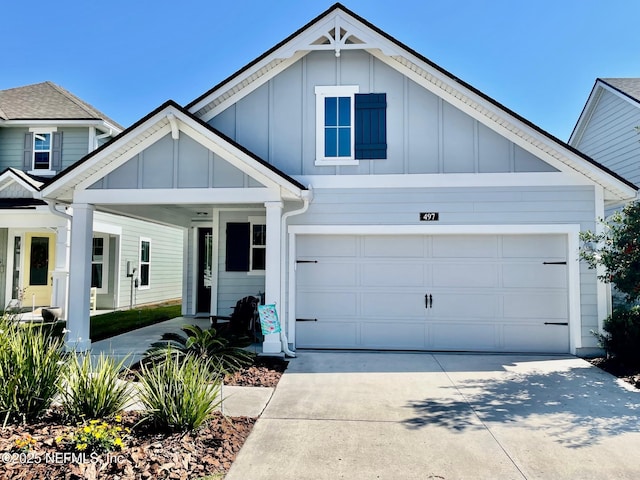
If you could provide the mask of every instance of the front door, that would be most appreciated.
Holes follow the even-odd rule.
[[[212,250],[212,228],[198,228],[198,245],[197,300],[197,313],[209,313],[211,308],[211,296],[213,267]]]
[[[55,266],[55,235],[43,233],[28,234],[25,237],[24,264],[24,290],[22,302],[23,306],[50,306],[52,293],[51,276],[53,270]]]

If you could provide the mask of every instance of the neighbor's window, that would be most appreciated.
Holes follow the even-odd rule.
[[[139,272],[138,276],[139,280],[138,288],[141,289],[150,288],[150,247],[151,239],[141,238],[140,241],[140,253]]]
[[[108,237],[104,236],[97,236],[93,237],[92,252],[91,288],[92,287],[98,288],[98,293],[106,293],[108,289]]]
[[[50,170],[51,166],[50,159],[51,161],[52,133],[34,133],[33,138],[34,138],[33,153],[33,170]]]

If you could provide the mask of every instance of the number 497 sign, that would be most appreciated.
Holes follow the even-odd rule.
[[[439,221],[439,212],[421,212],[420,215],[420,221]]]

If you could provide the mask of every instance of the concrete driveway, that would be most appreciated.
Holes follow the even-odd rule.
[[[635,479],[640,478],[640,393],[578,358],[549,356],[304,351],[291,361],[270,402],[238,456],[225,480],[378,479]]]

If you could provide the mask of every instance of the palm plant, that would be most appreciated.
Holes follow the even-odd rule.
[[[169,351],[173,356],[182,357],[189,355],[206,360],[208,365],[224,373],[232,373],[251,364],[254,357],[253,353],[243,348],[250,344],[248,337],[241,337],[228,333],[222,333],[213,328],[205,330],[196,325],[186,325],[181,329],[185,335],[169,332],[163,334],[160,341],[154,342],[145,354],[145,361],[154,361],[163,359]]]

